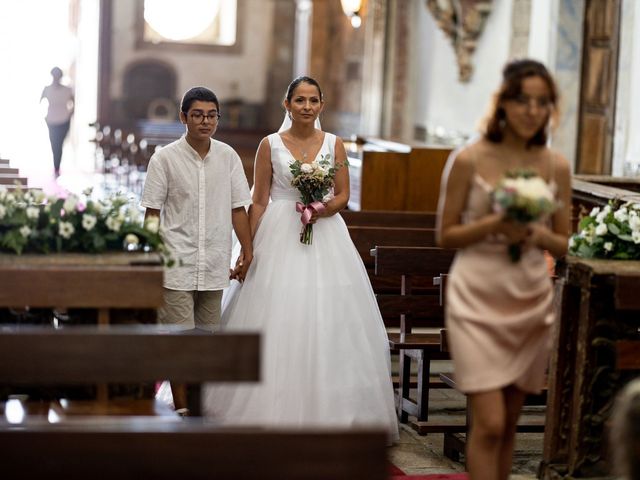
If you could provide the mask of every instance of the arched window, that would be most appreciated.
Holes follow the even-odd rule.
[[[163,0],[138,0],[139,6],[139,44],[144,47],[157,46],[173,48],[196,50],[239,51],[239,16],[243,0],[182,0],[178,2]]]

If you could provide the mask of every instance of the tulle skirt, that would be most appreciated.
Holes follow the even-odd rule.
[[[305,245],[299,242],[301,223],[293,201],[281,200],[270,203],[263,216],[254,240],[254,258],[244,283],[233,282],[225,294],[223,302],[222,327],[225,331],[258,331],[262,334],[261,383],[210,385],[205,390],[203,405],[206,415],[227,424],[297,427],[364,426],[385,428],[393,441],[398,433],[390,373],[387,334],[366,271],[342,218],[338,215],[320,219],[314,226],[313,244]]]

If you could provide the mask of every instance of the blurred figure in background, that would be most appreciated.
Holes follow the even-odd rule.
[[[74,94],[72,88],[61,83],[63,72],[59,67],[55,67],[51,70],[52,82],[44,88],[41,96],[41,100],[46,99],[48,104],[47,113],[45,119],[47,124],[53,157],[55,177],[59,176],[64,141],[68,133],[70,125],[70,121],[74,111]]]

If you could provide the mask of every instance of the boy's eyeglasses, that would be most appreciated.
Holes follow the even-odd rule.
[[[215,122],[220,118],[220,114],[218,112],[207,114],[202,113],[204,112],[194,112],[190,114],[190,116],[192,120],[198,123],[203,123],[205,119],[205,118],[211,122]]]

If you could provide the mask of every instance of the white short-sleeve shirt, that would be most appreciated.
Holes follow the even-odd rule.
[[[165,242],[180,265],[165,268],[164,287],[176,290],[218,290],[228,287],[232,237],[232,209],[251,204],[251,197],[246,177],[238,154],[227,144],[211,139],[209,152],[203,160],[183,137],[155,152],[150,160],[141,203],[143,207],[161,210],[161,225]]]

